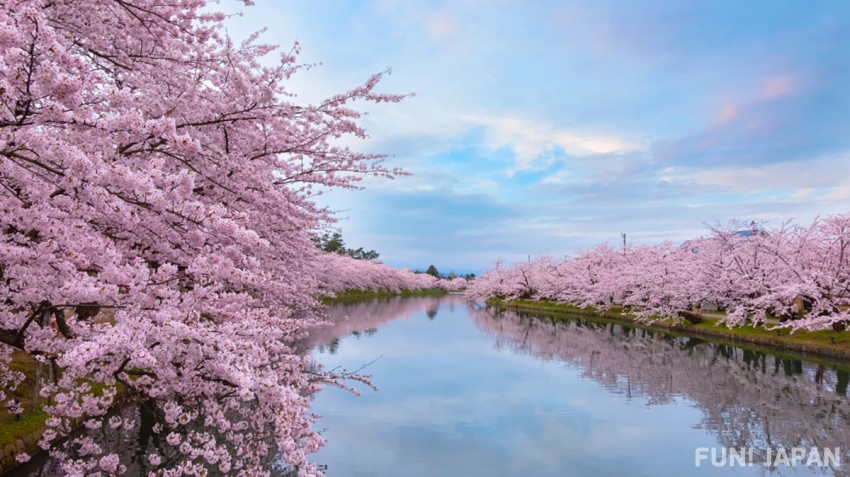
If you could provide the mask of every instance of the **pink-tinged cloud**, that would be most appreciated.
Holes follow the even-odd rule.
[[[428,21],[426,28],[428,36],[431,40],[438,41],[448,41],[453,39],[457,34],[459,29],[457,19],[445,13],[436,13]]]
[[[798,90],[798,82],[789,76],[785,75],[786,76],[777,76],[769,79],[763,84],[761,97],[768,100],[780,98],[791,94]]]
[[[738,105],[734,103],[726,103],[722,108],[719,113],[717,117],[717,122],[721,123],[727,123],[734,120],[739,117],[740,113],[740,109]]]

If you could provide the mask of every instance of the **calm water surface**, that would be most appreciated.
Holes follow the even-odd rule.
[[[333,306],[329,311],[333,325],[315,331],[300,347],[326,366],[353,370],[372,362],[363,372],[371,374],[379,392],[365,389],[360,397],[331,387],[315,395],[312,410],[323,416],[317,423],[328,443],[312,460],[325,466],[329,477],[366,476],[590,476],[769,476],[850,475],[850,404],[847,399],[848,369],[788,358],[685,338],[676,338],[615,325],[515,313],[467,303],[459,296],[371,300]],[[764,467],[767,451],[790,450],[794,447],[841,449],[839,468],[780,465],[773,468]],[[130,476],[145,475],[143,456],[156,444],[149,432],[106,436],[107,445],[123,456]],[[719,461],[722,448],[752,448],[751,466],[712,466],[710,450],[699,468],[695,466],[696,448],[714,448]],[[59,476],[55,463],[43,458],[11,473],[16,476]],[[134,419],[146,421],[141,408],[129,407],[119,411]]]
[[[365,370],[381,390],[356,396],[338,389],[326,389],[314,397],[313,409],[324,417],[317,423],[328,443],[313,460],[327,466],[327,476],[555,476],[848,475],[850,460],[850,404],[847,399],[848,374],[844,369],[690,339],[673,337],[579,319],[566,321],[467,304],[460,296],[438,298],[396,298],[336,306],[331,312],[337,324],[314,335],[309,344],[317,360],[329,367],[357,368],[379,358]],[[835,469],[786,465],[781,461],[773,469],[764,467],[767,452],[796,447],[841,448],[841,467]],[[695,466],[695,451],[699,447],[715,448],[718,461],[724,448],[752,448],[752,466],[712,467],[710,450],[699,468]]]

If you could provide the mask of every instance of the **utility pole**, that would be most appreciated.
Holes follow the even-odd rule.
[[[621,232],[621,236],[623,241],[623,254],[625,257],[627,248],[626,241],[626,234],[625,232]]]

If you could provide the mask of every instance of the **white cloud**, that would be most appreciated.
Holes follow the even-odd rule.
[[[448,41],[454,38],[458,31],[458,22],[454,17],[444,13],[436,13],[429,20],[426,28],[429,38],[436,41]]]
[[[845,186],[834,187],[827,193],[821,196],[820,199],[825,202],[831,203],[842,202],[850,202],[850,187]]]
[[[560,184],[565,184],[575,180],[575,175],[573,171],[567,168],[563,168],[555,173],[549,175],[542,180],[543,184],[555,185]]]
[[[512,150],[515,155],[515,164],[508,172],[509,176],[519,171],[540,169],[549,165],[554,161],[553,154],[558,148],[575,157],[584,157],[598,155],[622,154],[643,149],[645,145],[640,141],[626,137],[593,133],[568,129],[558,129],[551,126],[544,121],[534,121],[513,117],[471,116],[466,118],[469,122],[479,124],[485,128],[485,146],[493,151],[504,148]]]
[[[695,169],[686,167],[668,168],[663,170],[658,180],[683,184],[695,184],[719,188],[717,192],[744,193],[783,189],[791,190],[790,197],[795,198],[805,197],[834,188],[844,189],[845,182],[842,176],[834,172],[844,169],[850,161],[850,152],[821,157],[811,161],[799,162],[786,162],[747,167],[732,166],[709,169]]]

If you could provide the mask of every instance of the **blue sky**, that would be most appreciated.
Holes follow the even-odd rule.
[[[399,104],[367,106],[370,138],[357,149],[394,154],[390,161],[414,174],[391,181],[366,180],[366,190],[333,192],[325,200],[341,217],[339,224],[348,245],[378,250],[386,264],[422,269],[433,263],[442,271],[477,271],[490,268],[497,257],[509,262],[542,255],[569,256],[598,242],[617,243],[624,231],[632,244],[681,241],[704,233],[704,225],[735,219],[808,222],[816,216],[850,211],[850,1],[567,1],[457,0],[444,2],[404,0],[347,1],[307,0],[258,0],[252,8],[224,1],[222,9],[244,12],[227,23],[235,39],[267,26],[263,40],[287,48],[299,41],[304,63],[323,63],[293,79],[290,89],[307,103],[358,85],[370,75],[390,67],[394,72],[379,86],[382,92],[416,94]]]

